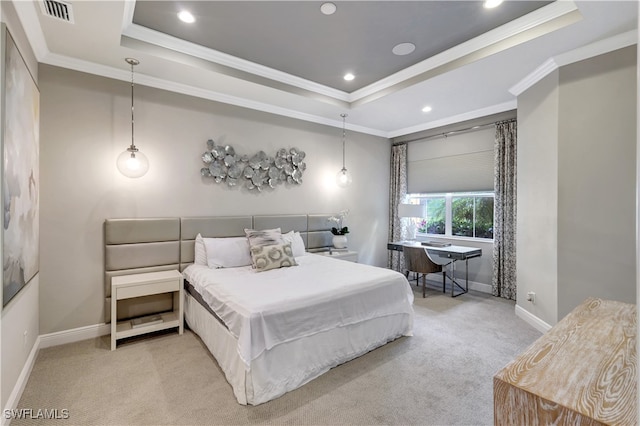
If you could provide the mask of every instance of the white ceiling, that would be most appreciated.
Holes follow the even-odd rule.
[[[516,108],[516,93],[555,67],[637,42],[637,1],[581,1],[531,2],[527,5],[532,11],[519,18],[501,16],[505,24],[476,36],[480,27],[483,32],[501,22],[495,20],[469,27],[470,22],[480,21],[489,12],[478,6],[479,2],[336,2],[337,14],[328,17],[320,14],[318,1],[289,2],[181,2],[194,9],[197,21],[193,25],[193,36],[168,17],[179,3],[173,1],[156,4],[141,2],[112,0],[112,1],[71,1],[74,23],[69,23],[44,15],[38,1],[18,1],[14,4],[39,61],[45,63],[124,80],[130,80],[129,66],[123,59],[131,56],[141,61],[135,70],[137,83],[309,121],[342,127],[341,113],[348,113],[347,128],[384,137],[393,137]],[[246,23],[236,25],[239,32],[232,43],[209,44],[218,50],[199,44],[216,35],[196,26],[206,21],[210,27],[217,6],[224,6],[226,27],[217,37],[232,38],[234,25],[228,25],[233,16],[247,16],[247,7],[253,5],[261,12],[248,23],[265,30],[247,34]],[[348,52],[324,57],[321,63],[313,61],[328,47],[320,43],[328,36],[315,32],[307,36],[305,29],[312,28],[311,21],[333,18],[342,11],[350,11],[351,26],[334,26],[330,28],[336,50],[341,50],[334,40],[343,40]],[[359,56],[358,51],[367,52],[353,62],[367,67],[366,81],[347,86],[330,74],[342,73],[349,56]],[[384,47],[406,41],[415,42],[418,54],[408,58],[379,54],[380,67],[371,60],[377,46],[388,40]],[[428,17],[437,13],[437,32],[450,31],[435,42],[436,34],[422,31]],[[386,21],[367,13],[353,14],[368,8],[383,10]],[[271,4],[277,11],[267,25],[259,23]],[[409,22],[406,14],[417,16],[417,5],[431,11],[426,15]],[[251,49],[256,37],[276,41]],[[507,3],[505,9],[518,16],[523,11]],[[280,44],[292,38],[290,55]],[[433,108],[428,114],[421,111],[426,104]],[[297,32],[288,33],[287,21]],[[398,57],[405,61],[398,72]],[[133,23],[142,22],[156,29]],[[273,19],[285,20],[274,25]],[[465,11],[465,18],[456,15]]]

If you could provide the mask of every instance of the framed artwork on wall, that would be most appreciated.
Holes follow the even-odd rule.
[[[3,225],[2,230],[3,288],[2,295],[4,307],[23,288],[29,283],[38,272],[39,266],[39,90],[27,66],[6,26],[2,25],[0,29],[2,63],[0,67],[1,101],[0,113],[2,128],[0,132],[0,145],[2,149],[2,199]]]

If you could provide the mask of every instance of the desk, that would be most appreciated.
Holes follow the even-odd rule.
[[[482,256],[482,249],[473,247],[459,246],[454,245],[446,246],[432,246],[425,242],[411,241],[398,241],[396,242],[390,242],[387,246],[388,250],[403,251],[404,246],[422,247],[426,249],[432,257],[440,257],[452,260],[445,265],[451,265],[451,273],[449,277],[452,283],[451,292],[451,296],[455,297],[468,292],[468,259]],[[455,263],[460,260],[465,260],[465,287],[463,288],[455,279]],[[456,286],[462,291],[458,294],[454,294],[454,289]]]

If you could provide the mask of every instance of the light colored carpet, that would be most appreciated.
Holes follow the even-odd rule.
[[[69,410],[69,420],[13,420],[12,425],[42,424],[195,425],[200,424],[369,425],[476,425],[493,423],[492,379],[494,374],[542,334],[515,316],[513,302],[474,292],[454,299],[435,290],[429,290],[426,299],[421,298],[421,291],[415,287],[415,317],[414,337],[401,338],[363,356],[335,368],[304,386],[277,399],[258,406],[239,405],[216,362],[198,338],[191,331],[150,336],[121,344],[116,351],[110,352],[109,336],[45,349],[40,352],[18,408]]]

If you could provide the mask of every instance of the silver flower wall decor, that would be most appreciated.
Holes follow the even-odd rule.
[[[283,148],[278,150],[275,157],[268,156],[264,151],[260,151],[250,157],[246,155],[238,155],[232,146],[228,145],[224,146],[216,145],[213,140],[207,140],[207,149],[201,157],[206,166],[201,169],[201,175],[205,177],[212,177],[216,183],[225,183],[229,186],[243,186],[250,190],[262,191],[265,187],[274,188],[278,185],[284,183],[298,185],[302,183],[302,175],[307,166],[304,160],[306,153],[295,148],[287,150]]]

